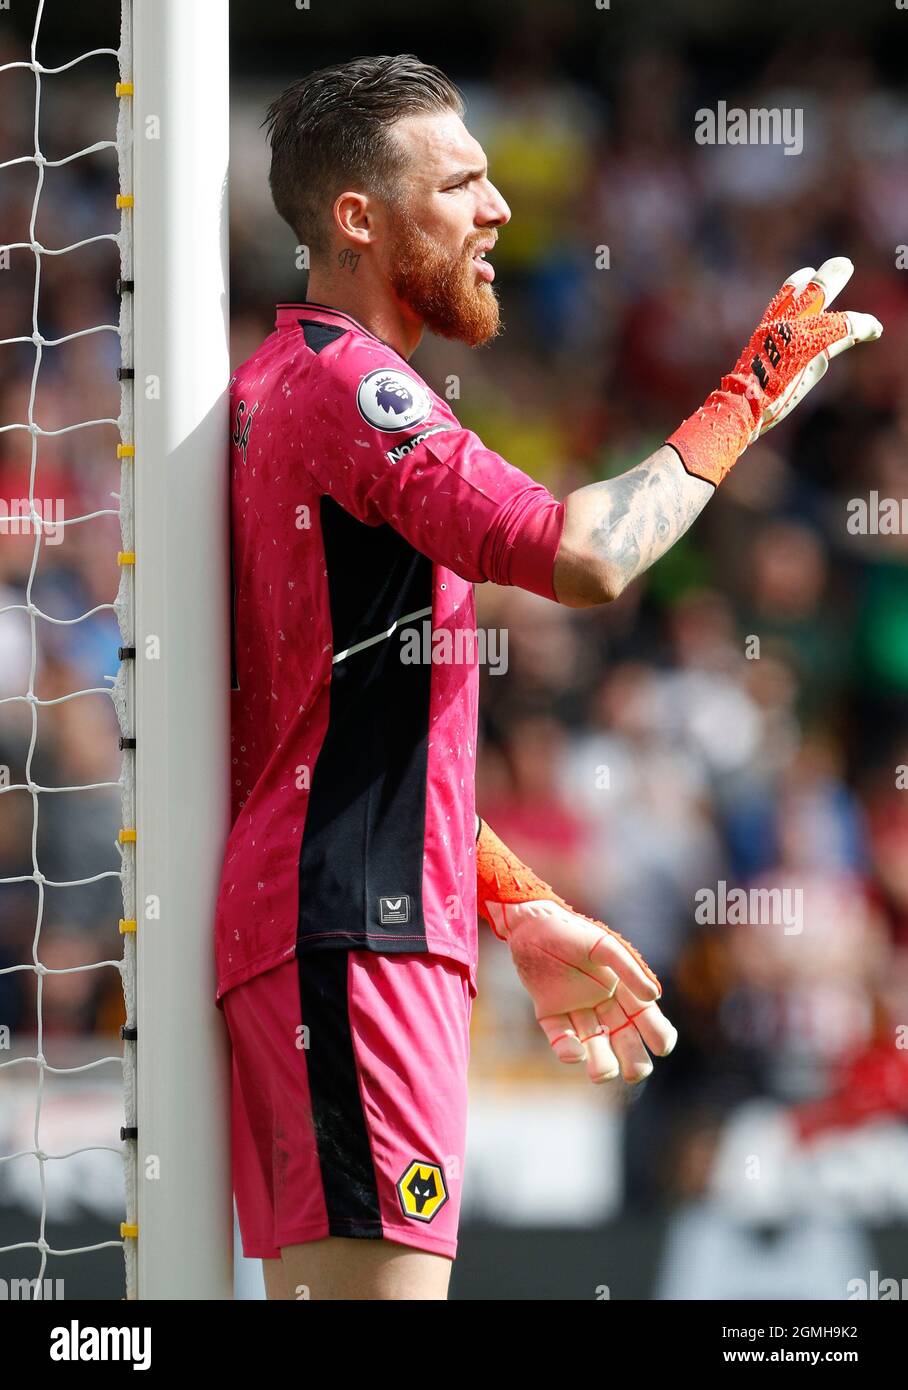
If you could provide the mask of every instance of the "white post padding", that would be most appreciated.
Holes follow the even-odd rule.
[[[229,1050],[224,1019],[214,1002],[213,915],[229,812],[229,593],[227,437],[228,339],[227,196],[229,133],[228,0],[132,0],[134,57],[134,185],[136,732],[138,1291],[139,1299],[216,1299],[232,1297],[232,1231],[229,1130]]]

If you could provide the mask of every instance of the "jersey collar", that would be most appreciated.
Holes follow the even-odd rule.
[[[275,324],[276,329],[298,329],[300,318],[314,318],[324,322],[352,325],[368,336],[382,342],[350,314],[330,306],[311,301],[306,301],[299,303],[278,303]]]
[[[407,360],[390,344],[373,333],[351,315],[344,311],[311,300],[298,303],[279,303],[276,307],[275,329],[280,330],[290,330],[299,328],[301,318],[312,319],[345,327],[352,327],[395,353],[405,365],[409,366]]]

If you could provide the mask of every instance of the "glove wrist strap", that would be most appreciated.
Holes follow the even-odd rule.
[[[744,384],[741,378],[723,379],[722,389],[713,392],[698,412],[683,422],[665,442],[677,452],[687,473],[719,486],[749,443],[760,417],[760,402],[735,387]]]

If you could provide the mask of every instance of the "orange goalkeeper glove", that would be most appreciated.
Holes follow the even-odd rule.
[[[588,1075],[595,1083],[610,1080],[621,1074],[630,1084],[644,1080],[653,1069],[646,1047],[657,1056],[669,1055],[678,1036],[655,1002],[661,995],[661,984],[636,950],[604,924],[579,914],[519,860],[482,821],[477,842],[478,909],[498,936],[508,943],[519,977],[533,1000],[537,1019],[560,1062],[586,1062]]]
[[[767,307],[756,330],[742,352],[731,375],[725,377],[696,414],[683,422],[666,442],[677,450],[687,471],[718,486],[747,446],[781,421],[825,374],[830,360],[857,343],[875,340],[883,333],[882,325],[874,316],[853,311],[824,312],[850,278],[854,268],[850,260],[840,257],[827,260],[816,272],[811,266],[792,274]]]

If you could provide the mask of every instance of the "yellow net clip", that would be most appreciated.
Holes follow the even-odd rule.
[[[121,934],[133,933],[137,932],[137,919],[120,919],[119,924],[119,930]]]
[[[118,562],[121,566],[132,565],[134,566],[136,562],[136,557],[135,552],[130,552],[120,551],[118,554]]]
[[[134,96],[134,84],[131,82],[118,82],[115,87],[115,93],[117,97]]]
[[[130,194],[117,194],[116,205],[118,209],[132,209],[135,204],[134,196]]]
[[[137,839],[137,834],[135,828],[121,828],[118,837],[120,844],[135,843]]]
[[[131,458],[135,457],[136,450],[134,444],[128,444],[120,443],[117,447],[117,459]]]
[[[121,1237],[137,1239],[139,1234],[139,1228],[137,1224],[131,1224],[123,1221],[120,1226],[120,1231]]]

